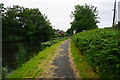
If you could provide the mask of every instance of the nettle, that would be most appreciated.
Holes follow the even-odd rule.
[[[81,32],[74,35],[73,34],[72,40],[82,53],[83,56],[85,56],[85,58],[91,65],[94,71],[100,74],[102,76],[100,77],[109,78],[120,78],[119,73],[120,75],[120,31],[113,29],[97,29],[93,30],[90,30],[85,32]]]

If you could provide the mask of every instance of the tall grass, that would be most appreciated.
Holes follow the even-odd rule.
[[[2,66],[2,77],[0,73],[0,78],[5,79],[6,73],[6,72]]]
[[[19,67],[24,63],[26,62],[26,48],[25,50],[24,45],[20,44],[18,44],[19,51],[17,55],[17,65],[18,63],[17,67]]]

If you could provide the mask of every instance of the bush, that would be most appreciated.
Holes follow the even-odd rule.
[[[91,30],[84,32],[76,33],[78,34],[73,35],[72,40],[82,53],[83,56],[85,56],[85,58],[92,67],[95,72],[99,73],[101,77],[106,78],[120,78],[119,73],[120,75],[120,31],[113,29],[94,29],[96,30]]]

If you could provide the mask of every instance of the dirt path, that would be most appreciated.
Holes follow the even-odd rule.
[[[71,40],[66,40],[66,41],[62,43],[58,49],[57,49],[55,54],[52,58],[51,61],[47,62],[49,63],[45,65],[43,74],[42,74],[39,76],[36,77],[45,78],[80,78],[79,73],[77,71],[73,58],[71,55],[70,50],[70,43],[69,45],[70,41]]]

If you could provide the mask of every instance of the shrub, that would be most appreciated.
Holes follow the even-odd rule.
[[[96,30],[91,30],[84,32],[76,33],[78,34],[73,35],[72,40],[74,43],[79,49],[82,53],[83,56],[85,56],[85,58],[88,62],[92,66],[93,70],[100,74],[101,77],[106,78],[120,78],[119,73],[120,75],[120,31],[113,29],[94,29]]]

